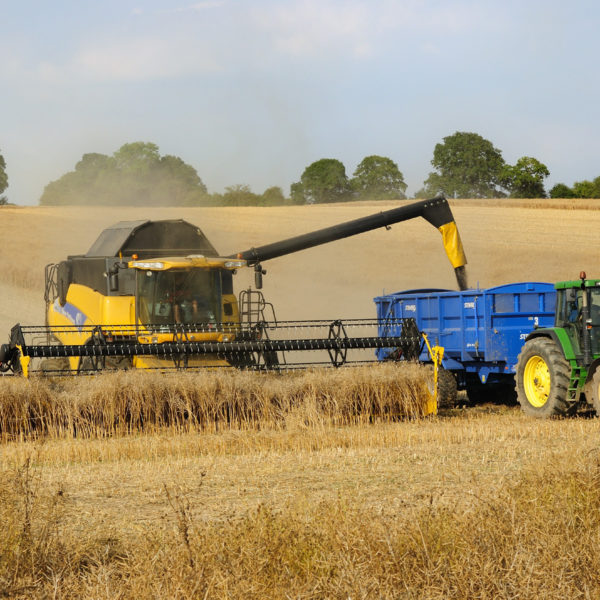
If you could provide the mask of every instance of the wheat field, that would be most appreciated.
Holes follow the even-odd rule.
[[[35,398],[43,398],[32,413],[48,415],[43,436],[36,429],[3,436],[0,449],[0,597],[23,598],[599,598],[600,491],[599,418],[534,421],[510,406],[485,405],[448,411],[434,418],[385,418],[346,408],[349,419],[339,419],[341,401],[327,391],[329,403],[309,401],[297,411],[259,413],[255,406],[235,423],[206,419],[206,427],[179,420],[181,398],[191,401],[199,386],[192,380],[143,379],[143,373],[110,374],[83,383],[0,380],[3,411],[0,422],[29,424]],[[43,324],[43,265],[87,250],[103,228],[119,220],[184,218],[200,226],[223,255],[393,207],[393,202],[283,208],[134,209],[2,207],[0,213],[4,226],[0,324],[7,337],[12,324]],[[375,313],[372,298],[380,293],[420,287],[456,288],[452,270],[444,255],[439,234],[426,222],[412,221],[265,263],[265,294],[275,303],[279,319],[372,317]],[[581,270],[600,277],[596,240],[600,214],[592,201],[456,201],[451,203],[467,253],[470,284],[485,287],[523,280],[550,281],[576,278]],[[152,410],[161,418],[151,427],[123,428],[111,417],[118,408],[113,398],[148,396],[162,385],[179,393]],[[106,422],[92,431],[93,416],[76,435],[65,413],[83,419],[99,407]],[[251,278],[240,271],[236,289],[247,286]],[[337,381],[333,386],[343,399],[351,395]]]

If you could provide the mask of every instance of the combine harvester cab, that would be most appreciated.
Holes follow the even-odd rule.
[[[375,297],[380,335],[400,335],[408,319],[414,319],[417,329],[427,335],[430,341],[444,349],[440,379],[441,405],[455,404],[457,388],[466,391],[471,402],[515,398],[515,376],[519,354],[528,335],[536,328],[553,326],[555,317],[556,291],[553,284],[540,282],[522,282],[485,289],[475,289],[456,291],[434,289],[426,290],[411,290]],[[377,349],[378,360],[395,360],[409,357],[398,356],[395,349]],[[422,348],[418,358],[421,362],[430,362],[426,348]]]

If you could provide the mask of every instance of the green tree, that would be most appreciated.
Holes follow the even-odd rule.
[[[306,199],[304,194],[304,190],[303,186],[301,182],[296,182],[291,184],[290,189],[290,195],[291,203],[298,205],[306,204]]]
[[[184,162],[181,158],[171,155],[165,155],[159,159],[159,164],[154,167],[152,177],[157,187],[155,194],[161,197],[168,197],[173,204],[178,205],[190,205],[197,204],[200,197],[208,195],[207,189],[197,172],[192,166]]]
[[[558,183],[550,189],[549,194],[550,198],[574,198],[575,196],[574,191],[569,187],[565,184],[561,183]]]
[[[262,196],[261,200],[261,204],[268,206],[275,206],[282,205],[286,204],[286,200],[282,188],[277,186],[272,186],[265,190]]]
[[[153,143],[142,142],[126,143],[117,151],[112,155],[115,162],[115,167],[122,172],[127,172],[137,174],[143,174],[152,170],[158,166],[161,160],[159,150],[157,145]]]
[[[574,197],[579,198],[600,198],[600,177],[592,181],[586,180],[578,181],[573,184],[573,191]]]
[[[89,176],[94,177],[102,171],[114,168],[114,159],[106,155],[97,153],[87,153],[83,155],[81,160],[75,165],[75,171]]]
[[[234,184],[236,185],[226,187],[225,192],[222,197],[222,204],[226,206],[249,206],[258,204],[259,195],[252,193],[250,186],[242,184]]]
[[[600,198],[600,175],[593,180],[584,180],[575,182],[571,188],[562,183],[557,184],[551,189],[549,194],[551,198],[582,198],[595,199]]]
[[[419,192],[430,197],[442,193],[449,197],[467,198],[471,197],[480,198],[504,196],[503,192],[499,188],[505,163],[500,150],[494,147],[492,143],[476,133],[462,132],[458,132],[444,138],[442,143],[436,144],[431,164],[438,171],[430,173],[428,178],[424,183],[424,189]]]
[[[350,196],[350,184],[346,174],[344,165],[338,159],[320,159],[307,167],[302,174],[300,182],[291,185],[291,192],[294,203],[328,203],[348,200]]]
[[[6,197],[2,196],[3,192],[8,188],[8,176],[6,172],[6,163],[4,157],[0,153],[0,204],[6,204],[7,202]]]
[[[143,142],[126,143],[111,156],[97,153],[85,153],[74,169],[46,186],[40,200],[40,204],[93,204],[116,205],[173,206],[207,204],[207,189],[195,169],[176,156],[168,155],[161,157],[157,144]]]
[[[520,157],[514,166],[509,165],[505,165],[502,176],[502,185],[509,190],[510,196],[516,198],[545,198],[546,194],[544,186],[544,179],[549,176],[550,172],[546,166],[534,157]]]
[[[397,164],[389,158],[375,155],[371,155],[364,158],[354,172],[351,182],[352,189],[356,192],[357,196],[362,199],[406,199],[405,192],[407,186],[404,180],[403,175],[398,168]]]

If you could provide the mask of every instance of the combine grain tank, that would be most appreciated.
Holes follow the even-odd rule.
[[[432,342],[444,348],[443,368],[454,376],[459,389],[466,389],[470,400],[476,401],[514,394],[514,378],[519,353],[528,335],[537,327],[548,327],[554,324],[556,293],[553,284],[537,282],[521,282],[485,289],[455,291],[435,289],[406,291],[375,297],[380,335],[400,335],[403,321],[395,320],[413,318],[419,331],[424,332]],[[398,356],[395,349],[379,349],[376,354],[380,360],[411,358]],[[424,362],[429,362],[427,350],[423,348],[418,359]]]

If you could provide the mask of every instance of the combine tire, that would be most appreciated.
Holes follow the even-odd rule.
[[[58,357],[56,358],[48,358],[41,361],[39,368],[42,373],[47,376],[54,376],[70,372],[70,366],[68,358],[64,357]]]
[[[549,338],[535,338],[526,342],[518,358],[516,378],[518,400],[524,412],[530,415],[543,418],[568,414],[570,406],[567,397],[571,370],[559,347]]]
[[[452,408],[456,406],[457,402],[457,382],[452,372],[440,367],[438,372],[437,393],[438,408]]]

